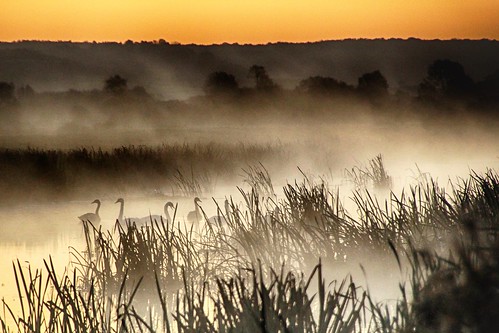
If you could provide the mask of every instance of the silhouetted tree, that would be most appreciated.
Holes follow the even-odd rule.
[[[127,89],[127,80],[118,75],[116,75],[109,77],[105,82],[105,91],[115,94],[120,94],[124,93]]]
[[[248,77],[253,78],[255,81],[255,88],[259,91],[272,92],[276,90],[277,86],[269,76],[263,66],[255,65],[249,68]]]
[[[14,102],[15,102],[16,98],[15,97],[15,87],[13,83],[1,82],[0,83],[0,105],[6,104],[10,104]]]
[[[17,89],[17,94],[18,98],[27,98],[31,97],[35,95],[35,92],[33,88],[29,85],[25,85]]]
[[[149,97],[149,95],[145,88],[142,86],[135,86],[131,91],[135,96],[142,97]]]
[[[234,76],[222,71],[217,71],[219,72],[214,72],[209,75],[205,83],[205,87],[204,88],[207,95],[216,96],[223,96],[234,95],[238,91],[239,87],[237,82]]]
[[[364,74],[358,79],[358,91],[363,94],[371,98],[383,97],[387,96],[388,92],[388,83],[386,79],[378,69],[376,71]]]
[[[418,93],[421,99],[429,101],[436,101],[443,98],[462,99],[468,97],[472,92],[474,85],[473,81],[465,72],[463,67],[460,63],[445,59],[443,60],[437,60],[428,67],[427,76],[419,86]]]
[[[499,70],[496,70],[493,74],[489,75],[483,80],[477,83],[476,86],[477,94],[480,99],[481,103],[489,103],[487,102],[499,103]]]
[[[314,76],[315,77],[310,77],[301,81],[297,87],[297,91],[305,92],[310,94],[323,95],[346,94],[353,90],[353,87],[349,85],[342,81],[339,81],[335,79],[330,77]]]

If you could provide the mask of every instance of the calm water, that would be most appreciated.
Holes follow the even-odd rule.
[[[85,213],[95,211],[95,205],[90,204],[91,201],[71,201],[73,202],[55,203],[40,205],[30,205],[11,207],[1,207],[0,213],[3,217],[0,227],[0,299],[4,299],[10,305],[17,305],[18,297],[12,265],[19,260],[23,268],[42,269],[46,277],[43,260],[51,258],[58,273],[62,274],[73,258],[71,254],[75,249],[80,251],[84,249],[84,240],[82,224],[76,217]],[[166,199],[125,198],[125,217],[144,217],[150,214],[163,215],[163,209]],[[101,225],[104,230],[112,230],[119,212],[120,205],[114,203],[116,199],[101,199],[102,203],[100,211]],[[188,212],[194,209],[192,200],[182,199],[178,203],[177,221],[184,222]],[[210,214],[217,211],[211,198],[204,198],[202,207]],[[223,207],[223,199],[219,200]]]

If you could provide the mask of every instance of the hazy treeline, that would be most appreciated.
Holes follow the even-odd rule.
[[[352,40],[299,44],[237,45],[217,45],[207,46],[170,44],[164,41],[113,43],[32,42],[0,43],[0,124],[4,145],[12,136],[29,135],[62,135],[66,133],[89,137],[113,131],[143,131],[136,137],[163,136],[177,129],[213,126],[228,126],[273,120],[280,122],[307,118],[321,121],[320,116],[332,117],[335,121],[361,114],[414,115],[433,118],[437,115],[449,116],[448,111],[476,115],[482,113],[488,118],[495,113],[499,99],[499,42],[487,40],[426,41],[411,39],[407,40]],[[180,134],[192,136],[191,131]]]
[[[332,77],[350,84],[356,84],[358,76],[379,69],[386,77],[392,90],[416,92],[418,85],[425,75],[427,66],[437,59],[451,59],[462,64],[473,80],[480,81],[498,69],[499,42],[490,40],[437,40],[427,41],[415,39],[402,40],[398,39],[380,40],[348,40],[311,43],[281,43],[262,45],[247,45],[227,44],[206,46],[169,44],[165,42],[85,43],[28,41],[12,43],[0,43],[0,81],[13,82],[17,87],[29,84],[37,91],[64,91],[68,89],[87,90],[99,87],[104,77],[118,73],[129,79],[132,85],[139,85],[162,99],[182,99],[201,94],[205,78],[213,71],[223,71],[234,74],[244,87],[252,82],[246,77],[248,68],[255,64],[264,66],[279,85],[289,90],[298,85],[299,81],[310,76]]]
[[[115,74],[102,78],[98,86],[91,90],[79,90],[71,89],[60,92],[38,92],[29,85],[17,86],[13,83],[0,80],[0,116],[2,120],[2,131],[4,135],[29,134],[47,134],[78,133],[88,135],[111,130],[160,130],[166,128],[188,128],[205,126],[209,124],[219,126],[273,120],[280,123],[286,120],[309,119],[319,120],[333,116],[334,120],[350,118],[354,115],[366,114],[376,116],[391,115],[414,117],[428,117],[469,114],[475,117],[482,115],[489,121],[491,116],[496,117],[499,103],[499,69],[479,81],[473,80],[461,63],[448,59],[438,59],[429,64],[413,95],[399,90],[394,92],[390,89],[391,83],[379,69],[364,73],[357,78],[356,84],[350,84],[333,77],[319,75],[302,78],[293,89],[286,89],[270,74],[271,70],[261,65],[255,64],[249,67],[245,77],[252,82],[244,87],[233,73],[215,69],[202,79],[203,91],[200,95],[187,99],[163,101],[158,99],[143,86],[131,86],[129,78],[121,74]]]
[[[258,91],[302,91],[321,94],[345,95],[355,90],[371,97],[389,92],[397,96],[417,96],[427,100],[433,100],[442,96],[461,99],[472,95],[482,102],[497,102],[499,81],[499,42],[487,40],[476,41],[464,40],[441,41],[403,40],[350,40],[300,44],[234,45],[172,45],[162,40],[158,42],[94,43],[44,42],[31,41],[12,43],[0,43],[0,103],[5,104],[17,97],[31,96],[36,92],[94,91],[101,88],[103,80],[118,75],[126,79],[124,86],[139,95],[153,97],[157,100],[182,100],[207,93],[215,93],[218,87],[227,90],[238,87],[246,89],[255,87]],[[227,73],[226,78],[213,75]]]

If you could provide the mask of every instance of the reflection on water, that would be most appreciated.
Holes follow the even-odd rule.
[[[82,238],[82,229],[74,215],[75,209],[82,206],[80,202],[63,203],[42,205],[31,205],[12,207],[1,207],[0,214],[4,217],[1,223],[0,242],[0,288],[0,295],[10,304],[15,306],[19,303],[14,301],[18,298],[13,269],[12,265],[18,260],[23,268],[30,266],[33,270],[45,268],[42,260],[51,258],[57,270],[62,272],[70,261],[70,247],[79,248],[83,245]]]

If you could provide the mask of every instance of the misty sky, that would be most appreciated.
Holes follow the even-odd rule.
[[[402,38],[415,37],[424,39],[481,38],[499,39],[499,1],[483,0],[420,0],[416,1],[398,0],[188,0],[177,1],[165,0],[92,0],[80,1],[58,0],[1,0],[0,5],[0,41],[29,40],[117,41],[136,40],[155,40],[163,38],[171,42],[210,44],[223,42],[258,43],[281,41],[295,42],[350,38]]]

